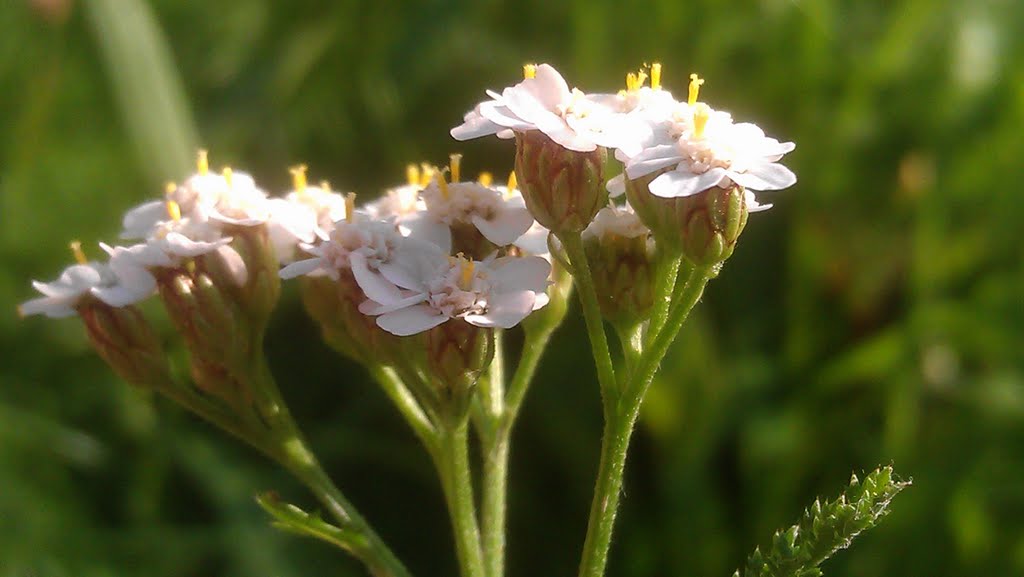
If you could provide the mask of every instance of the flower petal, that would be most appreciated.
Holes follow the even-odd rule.
[[[280,269],[279,273],[279,277],[283,279],[291,279],[300,276],[308,275],[323,268],[324,261],[320,258],[313,258],[296,261]]]
[[[667,172],[654,179],[649,186],[649,191],[656,196],[664,198],[673,198],[690,196],[716,186],[728,177],[725,170],[721,168],[713,168],[703,173],[696,174],[684,169]]]
[[[490,221],[477,214],[472,215],[471,220],[478,230],[490,241],[499,246],[505,246],[510,244],[527,232],[534,223],[533,217],[525,207],[510,207],[499,211]]]
[[[727,176],[737,184],[751,190],[780,190],[796,184],[797,179],[794,173],[784,166],[776,163],[765,163],[749,167],[745,172],[739,173],[729,172]]]
[[[363,254],[357,251],[349,255],[351,270],[357,283],[367,297],[372,300],[385,305],[394,303],[402,299],[401,292],[397,286],[389,281],[379,272],[371,271]]]
[[[397,336],[408,336],[428,330],[441,324],[448,320],[447,316],[425,304],[419,304],[384,314],[377,318],[377,325],[386,331]]]
[[[534,310],[536,295],[533,291],[525,290],[493,295],[488,302],[488,310],[485,314],[473,315],[466,315],[464,319],[475,326],[486,327],[512,328],[520,322]]]

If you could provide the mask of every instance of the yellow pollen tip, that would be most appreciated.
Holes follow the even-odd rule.
[[[232,178],[234,173],[230,167],[225,167],[222,171],[222,175],[226,183],[229,187],[233,186]]]
[[[514,170],[510,172],[507,182],[507,189],[510,191],[514,190],[518,188],[517,176]]]
[[[331,188],[330,184],[328,180],[322,180],[320,183],[320,188],[325,192],[331,193]]]
[[[469,290],[472,286],[472,282],[475,270],[475,264],[473,260],[465,260],[461,270],[460,286],[464,290]]]
[[[461,161],[462,155],[460,154],[454,153],[449,155],[450,163],[451,182],[456,183],[461,181]]]
[[[650,73],[651,83],[651,88],[655,90],[661,90],[661,73],[662,71],[661,64],[656,62],[651,65]]]
[[[478,177],[478,183],[482,186],[487,187],[491,187],[493,183],[493,175],[489,172],[481,172]]]
[[[165,185],[165,194],[169,196],[174,193],[177,189],[177,184],[172,181],[168,181]]]
[[[702,138],[705,128],[710,116],[710,109],[707,105],[700,103],[694,108],[693,119],[693,126],[694,124],[693,135],[696,138]]]
[[[523,71],[524,79],[530,79],[535,78],[536,74],[536,64],[527,64],[523,66]]]
[[[356,193],[352,192],[348,192],[345,197],[345,215],[346,221],[351,222],[353,221],[355,213],[355,205]]]
[[[172,200],[168,200],[166,203],[166,210],[168,215],[171,220],[176,221],[180,221],[182,217],[180,205],[176,202]]]
[[[438,187],[441,193],[442,198],[447,200],[449,198],[449,194],[448,183],[445,176],[443,171],[437,171],[435,175],[435,179]]]
[[[69,243],[69,247],[77,263],[81,265],[84,265],[88,263],[88,260],[85,255],[81,247],[81,242],[76,240]]]
[[[421,163],[420,168],[419,186],[424,189],[434,178],[435,173],[437,169],[434,167],[426,163]]]
[[[696,104],[699,96],[700,86],[704,84],[704,79],[700,78],[696,73],[690,74],[690,79],[688,97],[688,104],[692,106]]]
[[[420,169],[414,164],[408,164],[406,168],[406,172],[407,184],[411,186],[416,186],[421,184]]]
[[[197,172],[201,175],[205,175],[209,172],[208,151],[204,149],[200,149],[197,153]]]
[[[289,169],[293,180],[293,189],[296,191],[301,191],[306,189],[308,185],[306,173],[308,167],[304,164],[300,164]]]

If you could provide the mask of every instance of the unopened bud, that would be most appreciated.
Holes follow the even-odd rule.
[[[473,390],[482,373],[490,365],[494,354],[492,329],[482,328],[470,324],[460,319],[453,319],[425,332],[424,337],[426,344],[426,358],[425,367],[429,383],[433,383],[442,402],[446,403],[449,414],[457,417],[465,415],[469,408]]]
[[[254,327],[264,327],[276,305],[280,295],[279,265],[266,227],[261,225],[244,227],[238,226],[227,232],[235,239],[230,245],[196,259],[197,267],[209,276],[212,280],[227,296],[235,301]]]
[[[607,192],[605,188],[604,165],[607,154],[606,149],[599,147],[591,152],[578,152],[569,150],[556,143],[539,130],[516,133],[516,149],[515,166],[518,183],[527,206],[536,221],[557,234],[578,233],[585,229],[597,213],[607,202]]]
[[[86,329],[90,341],[95,350],[120,377],[131,384],[142,387],[160,389],[167,387],[172,382],[168,363],[159,338],[139,310],[135,306],[113,307],[94,299],[85,299],[77,309]]]
[[[584,233],[584,247],[591,270],[602,315],[613,324],[633,325],[648,318],[654,303],[654,247],[648,232],[644,231],[636,236],[626,236],[607,232],[599,235]],[[629,214],[631,218],[636,219],[635,215]]]
[[[399,339],[377,326],[375,318],[359,312],[359,305],[367,299],[350,272],[344,270],[337,281],[326,277],[303,277],[302,282],[302,299],[307,312],[319,325],[325,341],[339,353],[365,365],[389,365],[396,354],[400,354]]]
[[[682,251],[693,264],[700,266],[711,266],[723,262],[733,253],[736,243],[746,224],[748,215],[745,190],[737,186],[726,188],[714,187],[692,196],[672,198],[662,198],[649,193],[648,184],[662,172],[657,172],[636,180],[626,179],[627,199],[643,222],[651,229],[659,245],[667,250]]]

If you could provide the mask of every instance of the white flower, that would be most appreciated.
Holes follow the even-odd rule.
[[[540,257],[505,257],[481,262],[421,250],[400,251],[389,265],[381,267],[381,271],[399,292],[396,299],[395,291],[379,291],[377,287],[361,286],[369,299],[359,309],[366,314],[378,315],[377,323],[382,329],[399,336],[407,336],[431,329],[453,318],[460,318],[476,326],[512,328],[532,312],[547,303],[546,289],[551,265]]]
[[[524,67],[525,79],[518,84],[504,89],[501,94],[487,91],[492,100],[482,103],[465,116],[463,124],[451,130],[452,137],[461,141],[491,134],[504,138],[512,137],[512,132],[539,130],[564,148],[579,152],[590,152],[601,146],[611,146],[621,126],[621,116],[605,106],[602,99],[593,99],[577,89],[570,89],[563,77],[549,64]]]
[[[199,172],[191,176],[181,185],[169,185],[165,200],[146,202],[128,211],[124,217],[121,239],[141,239],[152,238],[169,220],[192,219],[215,226],[225,225],[254,226],[264,223],[271,217],[271,206],[265,193],[256,186],[251,176],[227,169],[221,174],[214,174],[201,167]]]
[[[404,219],[401,224],[409,231],[409,236],[437,245],[446,253],[450,251],[452,243],[451,226],[463,223],[472,225],[488,240],[499,247],[512,244],[531,228],[535,221],[527,209],[521,195],[503,194],[497,189],[485,186],[477,182],[457,182],[447,183],[441,174],[436,179],[420,193],[426,209]]]
[[[643,223],[630,206],[626,205],[619,207],[611,205],[600,210],[583,234],[586,237],[595,237],[602,240],[606,236],[611,236],[629,238],[637,238],[649,234],[650,230]]]
[[[353,211],[354,195],[344,196],[329,189],[325,183],[322,187],[307,187],[304,165],[292,169],[295,180],[295,188],[284,197],[269,199],[270,217],[267,223],[270,239],[279,260],[285,264],[293,261],[296,247],[301,243],[314,243],[318,237],[326,237],[334,229],[334,222],[344,220],[349,213]]]
[[[385,296],[390,300],[400,299],[400,291],[381,275],[381,268],[390,261],[400,247],[408,251],[419,250],[425,254],[440,255],[440,250],[431,245],[404,238],[397,230],[393,224],[388,222],[355,219],[339,221],[329,237],[316,245],[302,244],[301,248],[314,257],[297,261],[281,269],[279,275],[285,279],[306,275],[313,276],[325,275],[335,280],[340,279],[343,271],[351,270],[353,276],[363,290],[369,290]]]
[[[660,105],[632,118],[641,125],[646,124],[648,129],[621,133],[633,136],[643,135],[642,143],[621,144],[616,157],[625,162],[625,175],[634,180],[665,168],[675,167],[671,171],[661,174],[649,184],[651,194],[665,198],[683,197],[696,194],[713,187],[727,187],[734,184],[753,190],[777,190],[789,187],[796,182],[796,176],[788,169],[776,162],[796,147],[792,142],[782,143],[765,135],[758,126],[748,123],[734,123],[729,113],[715,110],[696,100],[702,80],[692,74],[689,101],[669,108]],[[625,189],[622,177],[610,180],[607,189],[615,196]]]
[[[52,318],[61,318],[76,315],[76,307],[88,294],[112,307],[126,306],[148,298],[156,288],[155,278],[143,268],[137,265],[133,257],[120,248],[110,250],[111,256],[109,263],[81,262],[65,269],[57,280],[47,283],[33,281],[33,287],[44,295],[21,304],[18,309],[21,315],[43,314]]]

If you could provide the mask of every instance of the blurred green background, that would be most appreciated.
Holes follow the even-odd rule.
[[[212,162],[248,170],[271,192],[288,188],[287,166],[307,161],[312,177],[369,196],[403,180],[406,161],[443,162],[450,151],[463,151],[467,170],[510,170],[512,146],[494,139],[455,144],[446,133],[484,93],[517,81],[524,61],[548,61],[584,90],[615,91],[628,70],[655,58],[665,64],[665,83],[681,95],[692,70],[708,79],[701,97],[799,146],[785,161],[801,178],[794,188],[768,198],[777,208],[752,220],[736,253],[711,287],[653,388],[633,449],[609,575],[726,576],[777,528],[791,523],[815,495],[834,496],[851,473],[887,463],[914,480],[882,525],[824,566],[829,576],[1024,575],[1024,212],[1019,183],[1024,179],[1024,3],[1011,0],[652,0],[496,1],[7,0],[0,4],[0,410],[0,577],[362,575],[361,567],[322,545],[274,532],[251,498],[257,490],[275,489],[304,506],[313,500],[262,458],[168,404],[125,387],[91,352],[76,320],[17,319],[15,304],[32,296],[29,279],[51,279],[71,258],[65,244],[76,237],[95,255],[95,241],[114,239],[123,209],[161,192],[163,180],[188,173],[196,145],[210,147]],[[429,461],[367,374],[320,345],[291,288],[280,306],[267,347],[283,390],[335,479],[419,575],[455,575],[446,517]],[[586,520],[600,434],[598,396],[578,314],[556,334],[513,443],[510,575],[574,575]]]

